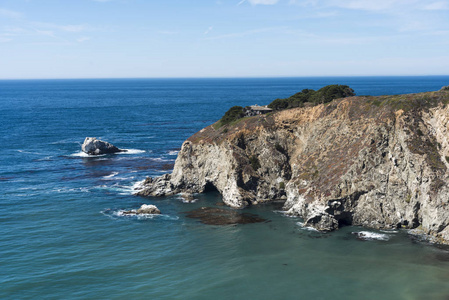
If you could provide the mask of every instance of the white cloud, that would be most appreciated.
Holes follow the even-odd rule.
[[[249,0],[247,1],[253,5],[273,5],[280,1],[278,0]]]
[[[449,9],[449,5],[448,1],[438,1],[440,2],[436,2],[428,4],[423,7],[426,10],[447,10]]]
[[[15,18],[19,18],[23,15],[21,13],[14,11],[6,9],[4,9],[0,8],[0,17]]]
[[[85,25],[61,25],[63,26],[58,26],[61,30],[69,32],[81,32],[87,30],[87,26]]]
[[[246,36],[251,35],[278,30],[283,29],[285,30],[285,27],[275,27],[271,28],[264,28],[251,30],[240,32],[231,33],[218,36],[213,36],[206,39],[210,40],[226,39],[231,38],[237,38]]]
[[[166,35],[175,35],[180,33],[178,31],[164,30],[160,30],[156,32],[159,34]]]
[[[246,2],[246,0],[242,0],[236,5],[239,6],[244,3]]]
[[[55,35],[53,31],[45,30],[41,30],[35,29],[35,31],[37,34],[46,36],[55,37]]]
[[[81,43],[87,41],[91,39],[90,37],[81,37],[77,39],[77,42]]]
[[[203,33],[206,35],[210,33],[213,29],[213,27],[211,26]]]

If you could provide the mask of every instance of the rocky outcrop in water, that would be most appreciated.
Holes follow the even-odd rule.
[[[372,97],[353,97],[335,100],[327,104],[286,110],[267,115],[244,118],[234,124],[217,128],[216,124],[203,129],[185,141],[178,155],[172,174],[149,180],[139,195],[163,196],[181,192],[200,193],[210,190],[219,190],[226,204],[233,207],[243,207],[277,199],[286,199],[284,209],[288,214],[303,217],[306,226],[312,226],[323,231],[335,230],[343,225],[360,225],[379,229],[392,228],[418,228],[442,243],[449,242],[449,105],[449,91],[443,89],[437,92],[403,95]]]
[[[94,137],[87,137],[82,145],[82,151],[90,155],[94,155],[109,154],[120,152],[126,152],[127,150],[120,149],[113,145],[107,142],[99,140]]]
[[[161,214],[160,210],[154,205],[149,205],[143,204],[139,209],[135,210],[123,211],[123,214],[126,215],[134,215],[151,214]]]

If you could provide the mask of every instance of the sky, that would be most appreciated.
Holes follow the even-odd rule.
[[[172,0],[0,0],[0,79],[82,78],[249,77],[334,76],[409,75],[449,75],[449,0]]]

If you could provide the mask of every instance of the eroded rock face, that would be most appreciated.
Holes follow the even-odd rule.
[[[82,151],[88,154],[93,155],[110,154],[120,152],[126,152],[127,150],[120,149],[113,145],[107,142],[99,140],[94,137],[87,137],[82,145]]]
[[[343,225],[359,225],[376,228],[422,228],[427,234],[435,236],[442,242],[449,242],[449,106],[444,105],[449,101],[449,92],[442,90],[437,92],[406,95],[374,97],[354,97],[336,100],[328,104],[287,110],[268,115],[245,118],[233,126],[216,129],[211,125],[191,137],[184,143],[176,161],[173,174],[150,181],[147,186],[147,195],[167,195],[180,192],[200,193],[214,188],[222,194],[224,203],[233,207],[241,207],[266,201],[287,198],[284,208],[289,214],[304,218],[306,225],[325,231],[333,230]]]

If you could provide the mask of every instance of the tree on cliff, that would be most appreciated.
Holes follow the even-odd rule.
[[[347,97],[351,96],[355,96],[354,90],[346,85],[329,85],[322,88],[317,91],[310,89],[305,89],[300,92],[293,95],[288,98],[281,99],[277,99],[268,105],[268,107],[274,110],[280,110],[304,106],[304,103],[320,104],[327,103],[335,99]]]
[[[293,95],[288,98],[280,99],[276,99],[267,106],[274,110],[280,110],[298,107],[302,107],[305,103],[309,103],[313,105],[321,104],[330,102],[335,99],[347,97],[351,96],[355,96],[354,90],[346,85],[328,85],[316,91],[312,89],[304,89],[300,92]],[[233,106],[224,115],[217,124],[218,127],[224,126],[242,118],[245,116],[245,109],[240,106]]]

